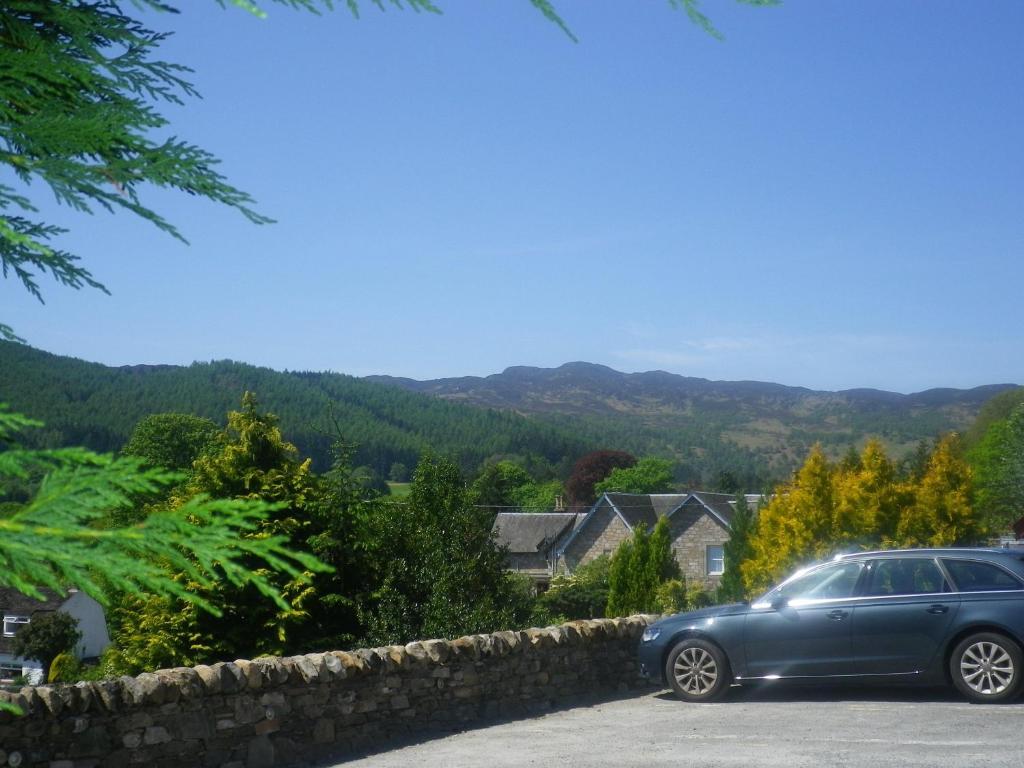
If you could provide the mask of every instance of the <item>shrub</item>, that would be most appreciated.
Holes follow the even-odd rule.
[[[79,660],[71,653],[66,651],[58,654],[51,663],[47,678],[47,682],[51,683],[60,682],[76,682],[79,678],[81,666]]]
[[[604,617],[609,590],[609,575],[610,557],[602,555],[591,562],[581,566],[570,576],[559,576],[554,579],[549,590],[538,597],[532,620],[537,624],[556,623],[561,620],[572,620]]]
[[[689,609],[697,609],[707,607],[715,604],[714,595],[695,584],[687,590],[687,605]]]
[[[657,589],[655,601],[659,612],[664,613],[677,613],[686,609],[688,604],[688,597],[685,582],[681,579],[673,579],[663,582]]]

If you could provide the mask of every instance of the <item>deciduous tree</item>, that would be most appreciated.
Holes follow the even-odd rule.
[[[45,682],[49,679],[50,665],[59,654],[72,651],[83,635],[78,628],[78,620],[63,611],[56,611],[38,616],[16,634],[13,649],[15,656],[38,661],[42,666],[43,671],[42,678]]]
[[[666,493],[673,490],[672,473],[672,462],[667,460],[655,457],[645,457],[638,460],[634,466],[613,469],[607,477],[594,485],[594,495],[598,496],[603,493],[610,492],[633,493],[637,494]]]
[[[221,431],[220,427],[210,419],[182,413],[159,413],[145,417],[136,425],[121,452],[125,455],[143,458],[150,466],[161,467],[176,471],[190,470],[194,461],[214,444]]]
[[[595,485],[605,479],[614,469],[630,467],[636,464],[637,459],[629,453],[612,450],[598,450],[586,454],[577,461],[566,484],[566,491],[570,506],[589,506],[596,500]]]
[[[1015,522],[1024,515],[1024,402],[1014,408],[1005,419],[991,421],[983,436],[970,452],[970,460],[975,473],[977,494],[976,503],[982,522],[990,533],[996,535],[1003,533]]]
[[[491,533],[492,511],[475,508],[457,465],[450,461],[427,454],[417,466],[409,496],[401,503],[384,503],[375,508],[369,522],[369,563],[375,564],[374,591],[361,610],[368,641],[374,644],[404,643],[414,639],[446,637],[513,627],[526,620],[530,612],[529,599],[505,568],[505,555],[496,544]]]

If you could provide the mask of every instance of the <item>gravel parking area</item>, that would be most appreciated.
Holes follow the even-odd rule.
[[[687,705],[662,692],[575,707],[531,719],[500,723],[402,746],[343,763],[348,768],[452,768],[460,766],[577,766],[641,767],[660,766],[770,767],[825,766],[922,766],[946,768],[992,766],[1024,767],[1024,704],[982,706],[967,704],[950,691],[887,688],[820,689],[771,687],[758,689],[735,689],[725,703]]]

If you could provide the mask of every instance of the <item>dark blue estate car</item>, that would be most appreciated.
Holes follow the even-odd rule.
[[[834,560],[804,568],[754,602],[721,606],[666,617],[646,628],[638,651],[643,674],[668,684],[680,698],[696,703],[720,698],[732,683],[790,679],[816,682],[843,679],[919,682],[923,684],[950,682],[973,702],[999,702],[1018,695],[1024,675],[1024,553],[1002,549],[918,549],[838,555]]]

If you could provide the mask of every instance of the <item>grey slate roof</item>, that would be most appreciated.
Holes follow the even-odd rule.
[[[659,517],[669,514],[678,507],[688,498],[690,494],[641,494],[607,493],[606,496],[625,519],[631,528],[635,528],[639,524],[643,524],[649,529],[653,529]]]
[[[31,619],[40,614],[55,612],[69,598],[60,596],[55,592],[42,589],[45,599],[41,601],[27,596],[12,588],[0,588],[0,614],[5,616],[10,615],[26,616]],[[13,653],[14,638],[4,638],[0,632],[0,653]]]
[[[733,502],[735,502],[736,496],[732,494],[703,492],[695,492],[691,495],[699,500],[716,514],[726,526],[731,525],[734,513],[734,509]]]
[[[585,515],[574,513],[516,513],[504,512],[497,514],[493,526],[498,544],[508,547],[510,553],[534,553],[541,552],[572,531]]]

